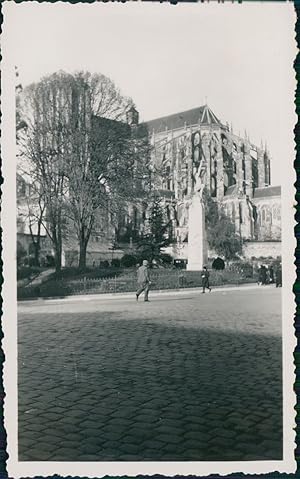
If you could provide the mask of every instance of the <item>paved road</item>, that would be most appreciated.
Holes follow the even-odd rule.
[[[19,304],[19,460],[84,461],[174,461],[265,460],[282,458],[281,325],[281,291],[270,286],[246,290],[216,291],[204,295],[194,291],[179,295],[172,293],[154,297],[151,303],[136,302],[130,298],[81,301],[40,301]]]

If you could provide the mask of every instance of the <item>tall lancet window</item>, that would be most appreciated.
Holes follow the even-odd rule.
[[[172,183],[171,178],[171,172],[170,165],[168,165],[166,169],[166,184],[167,190],[171,190]]]
[[[264,161],[265,179],[265,184],[266,186],[270,185],[270,164],[269,159],[266,153],[264,156]]]
[[[212,197],[216,197],[217,195],[217,153],[218,149],[217,145],[218,141],[215,135],[213,135],[210,145],[210,192]]]

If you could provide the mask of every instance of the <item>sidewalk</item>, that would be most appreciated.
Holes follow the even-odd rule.
[[[112,299],[117,300],[131,299],[135,296],[135,292],[117,293],[100,293],[96,294],[74,295],[63,297],[55,297],[18,300],[19,304],[25,303],[48,302],[66,302],[104,300],[108,300]],[[181,295],[195,293],[201,293],[203,287],[199,287],[195,288],[188,288],[161,290],[150,290],[151,297],[157,297],[165,295]],[[217,286],[213,287],[211,293],[207,292],[205,294],[211,294],[215,292],[223,292],[241,290],[258,289],[263,288],[256,283],[249,284],[245,284],[232,286],[232,285]],[[268,285],[269,287],[275,285]]]

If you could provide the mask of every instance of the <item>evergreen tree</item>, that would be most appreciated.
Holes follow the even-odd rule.
[[[160,198],[154,196],[151,203],[148,220],[146,222],[146,227],[145,231],[138,242],[138,248],[142,256],[150,262],[156,261],[160,263],[163,262],[164,254],[162,250],[171,244],[172,240],[170,229],[170,220],[167,218]]]

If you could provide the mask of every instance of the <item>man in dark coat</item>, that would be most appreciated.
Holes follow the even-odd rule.
[[[205,292],[206,287],[211,293],[211,289],[209,283],[209,271],[208,271],[206,266],[203,267],[202,276],[202,286],[203,290],[202,293],[206,293]]]
[[[151,284],[148,266],[148,262],[147,260],[143,260],[143,265],[138,268],[137,275],[137,280],[138,286],[136,294],[136,299],[138,302],[139,296],[144,290],[144,301],[148,303],[148,296],[150,288],[150,284]]]
[[[277,266],[276,273],[276,287],[282,287],[282,273],[281,264]]]
[[[274,283],[274,269],[272,265],[269,267],[270,283]]]
[[[259,273],[260,277],[260,281],[262,285],[266,285],[267,279],[267,271],[265,265],[261,265]]]

